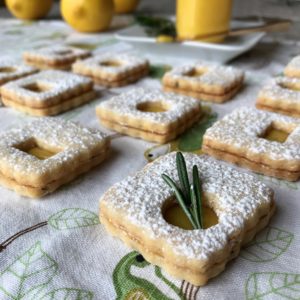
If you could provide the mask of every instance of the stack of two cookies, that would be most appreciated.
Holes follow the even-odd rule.
[[[256,107],[260,109],[287,115],[296,117],[300,117],[300,56],[295,56],[289,63],[286,67],[284,71],[284,76],[279,76],[270,80],[260,91],[256,103]]]

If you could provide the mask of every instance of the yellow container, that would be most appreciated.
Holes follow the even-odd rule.
[[[225,38],[221,37],[212,37],[208,38],[206,37],[212,34],[221,34],[229,31],[232,7],[233,0],[177,0],[176,25],[178,38],[182,40],[190,39],[191,40],[201,40],[209,42],[220,42]]]

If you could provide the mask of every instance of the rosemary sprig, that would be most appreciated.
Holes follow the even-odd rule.
[[[176,28],[174,23],[170,20],[163,18],[147,16],[141,15],[139,15],[135,17],[136,22],[140,25],[145,28],[146,33],[150,36],[154,36],[155,37],[161,35],[167,35],[171,36],[175,38],[176,36]]]
[[[177,200],[179,204],[183,210],[194,228],[195,229],[201,229],[203,228],[201,187],[198,169],[196,165],[193,166],[193,181],[191,185],[189,182],[187,169],[184,157],[181,152],[177,152],[176,157],[176,163],[178,175],[180,183],[180,187],[178,187],[174,181],[166,174],[162,174],[163,179],[174,192]]]

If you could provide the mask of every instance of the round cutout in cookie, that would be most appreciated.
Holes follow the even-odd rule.
[[[166,202],[163,207],[162,212],[163,217],[167,223],[168,223],[174,226],[187,230],[192,230],[194,229],[191,223],[182,209],[176,200],[172,199],[167,201]],[[203,205],[202,208],[203,221],[204,229],[206,229],[218,224],[218,218],[216,214],[213,209],[206,205]]]

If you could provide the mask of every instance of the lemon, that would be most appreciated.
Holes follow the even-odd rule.
[[[111,22],[114,12],[114,7],[113,0],[61,0],[61,12],[66,22],[75,29],[81,32],[97,32],[107,30]]]
[[[114,0],[115,12],[119,14],[125,13],[129,13],[134,11],[136,8],[139,2],[139,0]]]
[[[50,10],[52,6],[53,0],[25,0],[27,1],[21,0],[6,0],[6,5],[9,10],[15,17],[26,20],[32,20],[41,18],[47,15]]]
[[[161,43],[169,43],[174,42],[174,37],[167,35],[160,35],[156,37],[156,42]]]

